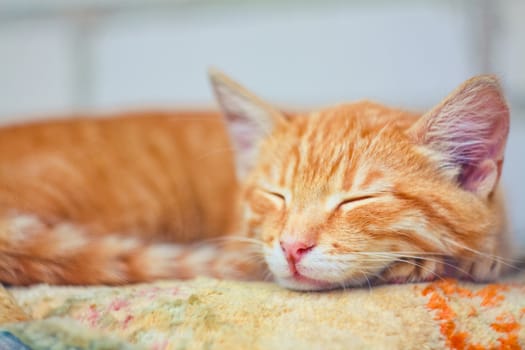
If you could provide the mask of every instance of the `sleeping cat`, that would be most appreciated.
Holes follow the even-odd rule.
[[[209,71],[212,84],[222,112],[172,112],[146,111],[102,118],[74,118],[0,128],[0,282],[21,285],[41,282],[57,284],[119,284],[165,278],[189,278],[200,274],[231,278],[263,278],[268,268],[276,282],[285,287],[300,290],[321,290],[375,283],[428,281],[448,275],[480,281],[496,279],[507,264],[509,256],[505,213],[498,185],[509,126],[509,112],[496,77],[481,76],[468,80],[430,111],[420,115],[366,101],[335,106],[308,113],[285,113],[264,102],[218,71]]]

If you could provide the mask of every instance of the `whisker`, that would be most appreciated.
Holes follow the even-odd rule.
[[[421,256],[427,255],[436,256],[450,257],[452,255],[439,252],[434,252],[412,251],[398,251],[394,252],[355,252],[348,255],[369,255],[388,254],[400,256],[407,256],[410,254]],[[500,256],[484,253],[462,245],[456,242],[451,244],[454,244],[466,250],[468,250],[476,254],[490,258],[497,259],[501,262],[521,262],[521,259],[504,258]]]
[[[473,253],[490,259],[498,262],[506,266],[511,268],[515,268],[515,266],[511,264],[512,262],[516,263],[521,261],[518,259],[510,259],[501,257],[501,256],[485,253],[472,248],[460,243],[455,241],[451,239],[445,238],[446,242],[455,246]]]
[[[265,281],[265,282],[273,280],[273,276],[272,272],[268,269],[267,268],[264,274],[263,281]]]
[[[434,252],[414,251],[368,251],[366,252],[359,252],[351,253],[350,255],[356,254],[363,255],[370,255],[383,254],[402,255],[408,254],[427,255],[440,256],[444,256],[448,255],[441,252]]]
[[[365,278],[367,282],[368,286],[369,293],[371,293],[372,289],[371,283],[366,273],[362,271],[360,271],[360,272]]]
[[[438,263],[451,268],[468,276],[469,274],[467,271],[454,264],[449,263],[445,260],[441,259],[435,259],[428,257],[416,255],[400,254],[388,252],[374,252],[373,255],[369,252],[365,252],[361,255],[365,255],[364,257],[359,257],[359,260],[369,262],[381,262],[385,263],[390,262],[403,262],[412,263],[408,260],[403,259],[415,259],[428,261]],[[347,261],[349,260],[340,259],[336,256],[336,260],[343,261]],[[356,259],[348,259],[353,261]],[[417,265],[415,265],[421,267],[423,266]],[[357,255],[360,255],[358,252]]]

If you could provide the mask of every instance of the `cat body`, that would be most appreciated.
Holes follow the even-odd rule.
[[[211,112],[177,112],[144,111],[96,118],[75,118],[0,128],[0,185],[1,199],[0,215],[6,216],[13,212],[32,214],[49,224],[56,224],[65,221],[83,226],[93,235],[103,235],[109,232],[132,234],[144,239],[156,237],[183,242],[212,237],[226,233],[232,214],[230,210],[235,197],[236,182],[233,170],[233,161],[226,132],[219,114]],[[212,204],[222,202],[221,206]]]
[[[435,108],[421,115],[366,101],[331,107],[309,113],[284,113],[264,102],[221,73],[211,71],[211,80],[224,118],[213,112],[172,113],[153,112],[102,119],[74,119],[1,128],[0,134],[0,281],[18,285],[40,282],[70,284],[139,282],[159,278],[187,278],[202,274],[224,277],[259,277],[268,268],[276,281],[285,287],[302,290],[320,290],[373,283],[426,281],[449,275],[482,281],[497,278],[508,262],[505,214],[498,184],[509,125],[508,109],[496,79],[486,75],[468,80]],[[212,244],[180,245],[221,236],[230,245],[221,250]]]
[[[219,113],[210,111],[173,112],[143,111],[94,118],[80,117],[4,127],[0,129],[0,228],[0,280],[12,284],[24,284],[40,282],[70,284],[134,282],[178,275],[192,275],[190,267],[173,269],[167,265],[177,265],[176,247],[165,243],[188,243],[229,233],[237,191],[237,182],[234,174],[233,159],[223,121]],[[151,254],[167,261],[157,262]]]

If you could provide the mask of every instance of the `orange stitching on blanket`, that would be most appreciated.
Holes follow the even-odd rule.
[[[482,307],[494,307],[500,305],[505,299],[505,295],[499,293],[509,290],[508,286],[496,284],[491,284],[475,292],[458,285],[457,281],[450,279],[436,282],[429,285],[422,291],[422,296],[429,296],[427,307],[435,312],[434,320],[440,321],[440,332],[445,338],[447,346],[451,349],[481,350],[486,348],[480,344],[469,344],[468,339],[470,335],[468,332],[459,330],[456,321],[457,314],[449,303],[452,297],[461,297],[469,299],[476,298],[481,298],[479,305]],[[511,350],[520,349],[518,333],[521,327],[512,314],[508,313],[502,313],[496,319],[496,321],[491,324],[491,328],[502,335],[498,339],[498,344],[491,344],[488,348],[495,349],[506,349]],[[470,317],[478,315],[478,311],[472,305],[467,314]],[[520,318],[525,314],[525,308],[520,309]]]
[[[449,296],[456,294],[463,297],[468,297],[470,298],[476,296],[482,298],[481,305],[484,306],[497,306],[501,301],[505,300],[505,296],[498,293],[510,290],[508,286],[499,284],[491,284],[474,293],[471,291],[458,285],[456,281],[452,279],[446,279],[431,284],[423,290],[423,295],[425,296],[431,292],[434,292],[438,289],[442,291],[444,295]]]
[[[520,325],[511,314],[507,313],[506,313],[499,315],[496,319],[497,322],[491,323],[491,327],[498,332],[506,332],[506,333],[514,331],[519,329]]]
[[[481,305],[484,306],[495,306],[499,305],[501,301],[505,300],[505,296],[497,293],[507,291],[508,287],[503,285],[495,284],[491,284],[482,289],[478,291],[475,295],[483,298]]]
[[[501,349],[515,350],[522,349],[519,343],[518,334],[519,329],[520,330],[521,326],[516,320],[512,314],[508,313],[501,313],[496,319],[497,322],[492,323],[491,326],[495,331],[502,333],[506,333],[506,336],[499,337],[498,339],[501,345]]]
[[[431,292],[435,292],[439,288],[444,294],[448,296],[450,295],[457,294],[464,297],[472,297],[473,295],[472,291],[469,290],[458,285],[456,281],[452,279],[445,279],[440,281],[435,282],[426,287],[423,291],[424,296]]]
[[[448,304],[446,298],[438,293],[439,288],[443,293],[446,296],[456,293],[464,294],[466,290],[457,286],[455,282],[451,280],[445,280],[434,283],[425,288],[422,293],[425,296],[431,293],[427,306],[431,309],[437,311],[435,319],[441,321],[440,330],[445,337],[448,347],[454,349],[465,349],[466,341],[468,334],[464,332],[457,331],[455,321],[456,314]]]

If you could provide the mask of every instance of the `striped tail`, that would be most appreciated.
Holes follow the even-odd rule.
[[[164,243],[148,243],[137,239],[119,235],[91,236],[78,227],[67,224],[48,226],[32,216],[17,216],[9,218],[0,219],[0,282],[15,285],[26,285],[38,283],[77,285],[100,284],[115,285],[150,281],[160,279],[186,279],[204,275],[219,278],[250,279],[255,275],[253,270],[258,268],[242,264],[242,253],[224,249],[212,244],[199,244],[183,245]]]

